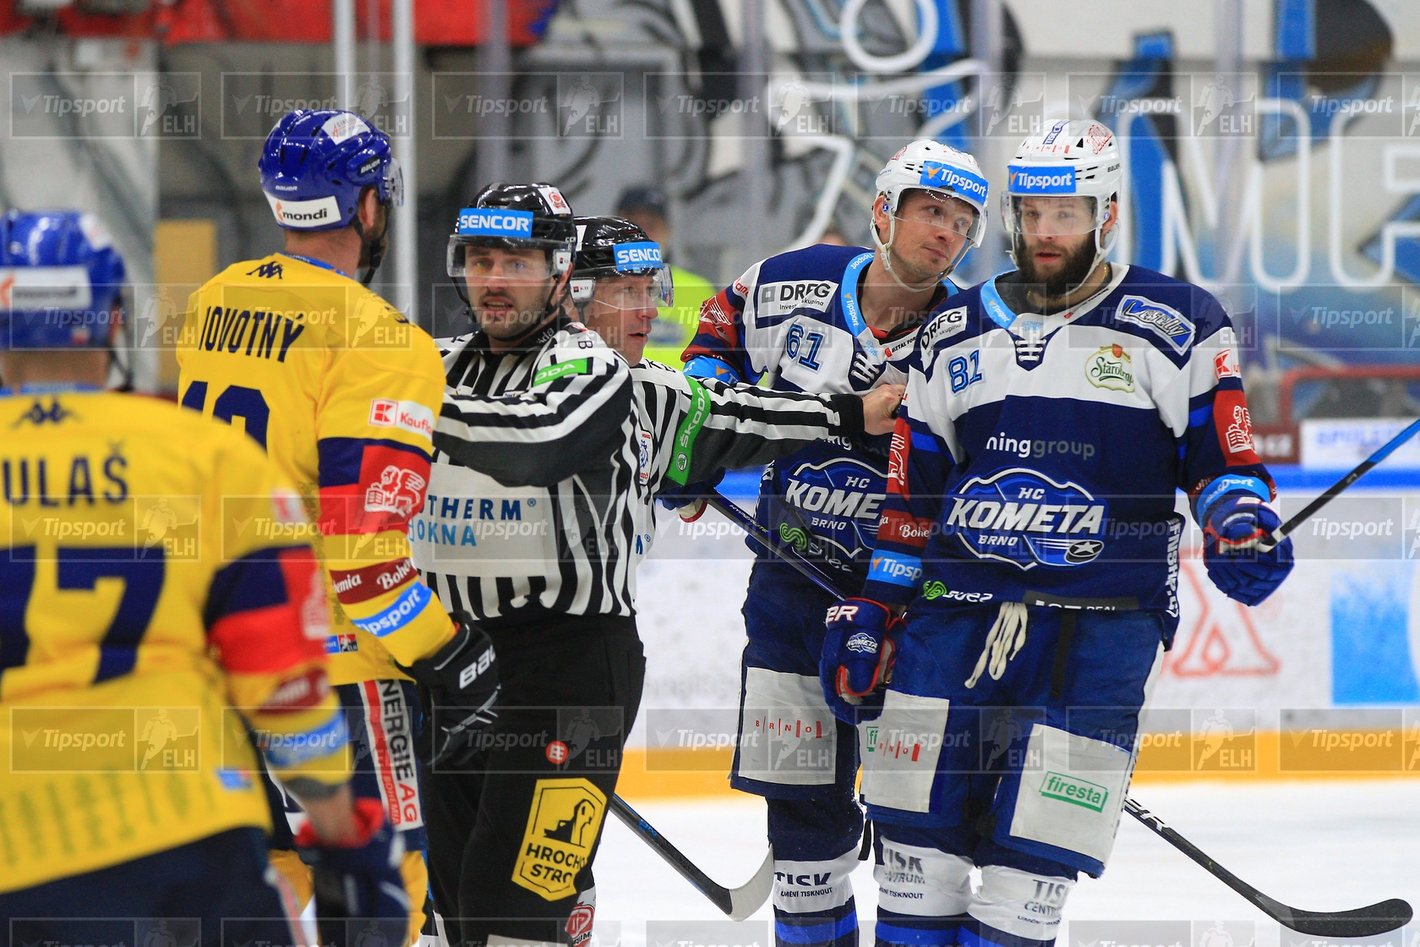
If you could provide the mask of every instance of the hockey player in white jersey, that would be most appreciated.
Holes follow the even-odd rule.
[[[1109,855],[1133,766],[1139,712],[1178,622],[1177,573],[1183,518],[1174,512],[1177,491],[1184,490],[1203,533],[1206,573],[1225,594],[1253,606],[1273,592],[1292,568],[1290,540],[1270,549],[1264,540],[1278,524],[1272,479],[1254,451],[1231,322],[1217,299],[1200,288],[1139,267],[1104,261],[1117,235],[1121,155],[1110,131],[1096,121],[1057,122],[1024,141],[1008,169],[1002,212],[1017,268],[943,302],[924,327],[893,440],[888,489],[864,595],[831,608],[821,670],[824,693],[838,714],[851,719],[876,716],[877,748],[864,759],[863,793],[881,840],[878,939],[886,944],[1040,947],[1054,943],[1064,901],[1080,872],[1098,876]]]
[[[973,157],[933,140],[912,141],[889,159],[877,177],[871,229],[874,249],[820,245],[776,255],[756,264],[702,307],[700,331],[686,352],[686,374],[752,382],[768,376],[770,388],[783,391],[864,392],[879,384],[904,381],[920,325],[934,306],[958,290],[946,277],[973,246],[979,246],[986,221],[987,183]],[[863,819],[854,794],[858,745],[852,725],[835,721],[817,684],[824,611],[833,599],[772,557],[757,552],[744,609],[748,642],[744,653],[739,737],[731,778],[733,787],[767,797],[769,838],[775,854],[776,884],[773,896],[776,940],[780,945],[856,945],[858,924],[848,875],[856,863]],[[771,465],[762,482],[757,517],[774,535],[840,576],[843,587],[855,587],[867,573],[888,466],[888,437],[823,440]]]

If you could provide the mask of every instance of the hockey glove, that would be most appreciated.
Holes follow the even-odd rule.
[[[657,494],[657,501],[667,508],[675,511],[685,523],[696,522],[704,513],[707,505],[706,500],[723,478],[725,470],[721,470],[713,478],[703,481],[681,485],[666,481]]]
[[[323,844],[308,823],[294,838],[303,861],[312,867],[315,907],[321,945],[328,947],[348,947],[373,926],[389,945],[406,941],[411,906],[400,869],[405,849],[402,837],[387,823],[382,802],[372,798],[358,798],[353,801],[360,836],[348,845]]]
[[[1256,496],[1245,492],[1227,492],[1214,501],[1203,517],[1205,567],[1211,581],[1227,596],[1251,607],[1265,600],[1282,582],[1293,568],[1292,540],[1288,538],[1266,552],[1260,551],[1260,543],[1269,542],[1271,534],[1281,523],[1273,507]]]
[[[454,638],[436,653],[401,669],[428,691],[432,706],[432,764],[449,770],[467,764],[476,751],[475,737],[490,726],[497,717],[497,702],[501,692],[496,656],[491,639],[466,613],[456,612],[451,615],[457,626]]]
[[[887,606],[869,599],[851,598],[829,607],[826,617],[827,631],[820,660],[820,679],[826,701],[837,718],[851,724],[876,718],[881,712],[883,700],[882,688],[890,681],[896,647],[895,640],[903,620],[893,615]]]

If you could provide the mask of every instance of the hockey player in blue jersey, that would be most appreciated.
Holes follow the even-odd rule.
[[[878,941],[886,944],[1040,947],[1054,943],[1064,901],[1080,872],[1098,876],[1109,855],[1134,762],[1139,712],[1178,622],[1177,575],[1183,517],[1174,511],[1181,490],[1203,532],[1205,569],[1219,590],[1251,606],[1272,593],[1292,568],[1290,540],[1272,549],[1264,540],[1278,524],[1273,481],[1255,453],[1230,319],[1216,299],[1200,288],[1151,271],[1105,260],[1117,233],[1121,156],[1109,129],[1094,121],[1060,122],[1025,140],[1009,167],[1002,212],[1017,268],[943,302],[923,328],[893,440],[887,495],[864,594],[831,608],[822,666],[824,694],[842,717],[876,717],[876,746],[864,759],[863,793],[880,837]]]
[[[734,381],[768,379],[772,389],[824,393],[859,392],[904,381],[918,330],[928,312],[957,289],[945,279],[972,246],[979,246],[985,225],[987,184],[972,156],[925,138],[912,142],[891,157],[877,177],[871,229],[875,249],[821,245],[780,254],[756,264],[702,307],[700,331],[686,352],[688,374]],[[859,934],[848,874],[855,865],[863,818],[854,794],[858,750],[853,726],[835,721],[817,684],[824,611],[833,599],[775,559],[761,554],[754,564],[744,609],[748,640],[742,661],[741,714],[731,785],[767,798],[769,839],[775,854],[776,883],[773,898],[776,940],[780,945],[854,945]],[[773,464],[763,478],[757,516],[773,534],[841,576],[844,587],[855,587],[867,572],[888,466],[888,436],[823,440]]]

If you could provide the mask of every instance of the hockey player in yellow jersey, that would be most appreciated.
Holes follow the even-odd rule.
[[[151,924],[179,943],[228,944],[262,938],[281,945],[303,943],[290,896],[266,863],[268,808],[257,765],[258,753],[307,808],[310,822],[298,842],[316,867],[323,935],[345,931],[335,918],[381,918],[396,938],[408,925],[408,900],[400,883],[401,842],[376,802],[352,800],[347,726],[327,679],[323,641],[330,619],[309,537],[313,531],[289,482],[245,437],[162,401],[99,390],[110,364],[112,331],[121,320],[122,261],[93,217],[72,212],[26,214],[12,211],[0,219],[0,426],[0,486],[0,910],[0,943],[142,943]]]
[[[360,723],[351,727],[356,754],[355,791],[379,799],[408,845],[407,878],[410,894],[422,905],[428,875],[418,852],[427,847],[413,737],[419,705],[415,688],[401,669],[432,690],[436,704],[454,711],[437,717],[436,745],[452,731],[480,725],[492,716],[497,687],[492,645],[470,622],[452,620],[409,562],[408,519],[424,504],[432,451],[432,431],[442,398],[444,370],[431,338],[366,286],[385,251],[391,205],[402,200],[400,170],[385,135],[353,112],[297,109],[281,119],[269,135],[258,164],[265,195],[285,236],[284,251],[229,266],[190,297],[177,353],[181,404],[241,427],[295,481],[320,532],[318,544],[336,617],[326,645],[341,701]],[[302,871],[289,857],[276,859],[298,881]]]

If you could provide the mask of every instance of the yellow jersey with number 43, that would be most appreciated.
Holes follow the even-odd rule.
[[[276,467],[242,436],[169,403],[134,395],[58,389],[0,396],[0,732],[0,893],[128,861],[237,827],[269,825],[266,797],[255,765],[258,746],[277,775],[339,785],[350,774],[345,721],[325,674],[329,613],[302,503]],[[244,725],[260,734],[255,748]]]
[[[437,650],[452,637],[453,624],[409,560],[408,520],[425,502],[432,452],[432,434],[444,387],[442,364],[431,338],[368,288],[323,264],[280,253],[231,265],[190,297],[177,353],[181,404],[242,428],[295,481],[320,532],[319,545],[336,618],[327,646],[335,683],[400,676],[389,656],[406,665]]]

